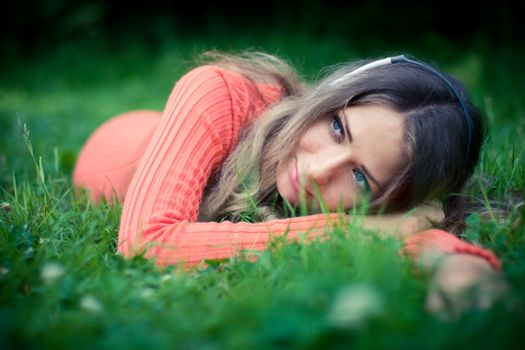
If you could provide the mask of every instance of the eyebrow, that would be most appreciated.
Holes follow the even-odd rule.
[[[364,164],[360,164],[360,167],[368,178],[373,182],[374,182],[380,191],[382,190],[382,186],[377,179],[373,176],[372,175],[368,169]],[[342,121],[343,119],[344,128],[346,132],[347,137],[350,143],[351,141],[352,143],[353,139],[349,126],[348,117],[343,109],[342,113],[343,115]]]
[[[347,137],[349,141],[350,142],[354,141],[353,140],[352,134],[351,134],[348,121],[348,118],[344,110],[342,112],[343,116],[342,121],[343,119],[343,122]]]

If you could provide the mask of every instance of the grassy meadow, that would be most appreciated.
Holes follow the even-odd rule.
[[[413,47],[371,42],[349,42],[333,37],[284,36],[278,33],[265,36],[244,36],[174,39],[154,48],[141,41],[112,44],[69,43],[26,59],[3,61],[0,69],[0,348],[148,349],[353,348],[365,349],[392,348],[434,349],[449,348],[523,348],[525,323],[525,152],[525,52],[511,47],[493,49],[482,42],[460,45],[434,37]],[[376,233],[345,227],[334,229],[330,240],[308,244],[276,241],[252,263],[240,256],[186,272],[176,266],[161,270],[145,258],[124,259],[116,253],[120,206],[94,206],[86,197],[74,195],[70,178],[78,150],[92,131],[108,117],[133,109],[162,109],[174,82],[192,66],[198,53],[211,49],[232,51],[250,48],[262,49],[289,59],[308,80],[317,78],[322,67],[353,59],[406,53],[433,63],[463,80],[489,123],[490,134],[473,181],[473,194],[486,209],[486,215],[471,214],[465,234],[470,240],[494,251],[502,262],[502,273],[511,290],[489,309],[473,309],[453,318],[426,313],[424,306],[431,276],[414,274],[412,263],[398,255],[400,243],[392,239],[381,239]]]

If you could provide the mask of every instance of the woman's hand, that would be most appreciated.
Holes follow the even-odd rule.
[[[475,255],[461,254],[445,254],[439,259],[433,259],[437,266],[434,274],[432,278],[426,301],[426,306],[427,310],[445,319],[455,319],[463,312],[470,309],[487,309],[508,290],[508,288],[501,275],[495,271],[489,263],[484,259]]]
[[[432,228],[440,223],[444,220],[444,214],[441,202],[436,200],[424,204],[409,211],[404,213],[393,213],[374,216],[366,216],[363,220],[363,226],[368,229],[372,229],[377,230],[383,234],[396,236],[400,238],[405,238],[414,233],[420,232]]]

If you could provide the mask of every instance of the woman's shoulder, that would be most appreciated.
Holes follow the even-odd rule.
[[[201,65],[191,69],[178,80],[177,84],[183,84],[186,89],[198,89],[201,93],[208,92],[218,92],[226,89],[230,94],[245,90],[249,87],[250,83],[249,79],[238,73],[226,69],[217,65],[209,64]]]
[[[244,102],[252,101],[258,104],[268,105],[281,99],[284,96],[282,87],[273,84],[263,83],[257,83],[241,73],[213,64],[205,64],[193,68],[184,75],[181,80],[189,81],[197,86],[201,88],[208,88],[213,90],[220,89],[227,89],[230,94],[238,98]]]
[[[202,65],[190,69],[184,74],[180,78],[177,82],[178,84],[183,83],[192,83],[201,84],[204,82],[212,83],[215,82],[220,82],[224,83],[225,77],[229,77],[230,73],[224,69],[218,66],[214,65]]]
[[[210,106],[215,105],[218,99],[232,102],[234,96],[239,91],[244,89],[243,79],[240,75],[215,65],[200,65],[189,70],[178,79],[176,83],[178,94],[186,96],[192,101],[199,104],[202,107],[211,104]],[[204,100],[208,103],[201,104]]]
[[[221,78],[225,82],[231,84],[239,83],[248,79],[246,77],[239,73],[229,70],[218,65],[210,64],[205,64],[193,68],[188,71],[181,79],[189,77],[194,78]]]

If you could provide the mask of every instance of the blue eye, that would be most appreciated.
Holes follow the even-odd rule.
[[[363,192],[369,192],[371,191],[370,186],[363,172],[358,169],[354,169],[353,172],[356,184]]]
[[[331,126],[331,131],[335,137],[336,137],[339,139],[343,137],[344,133],[343,127],[340,118],[336,115],[334,115],[332,119]]]

